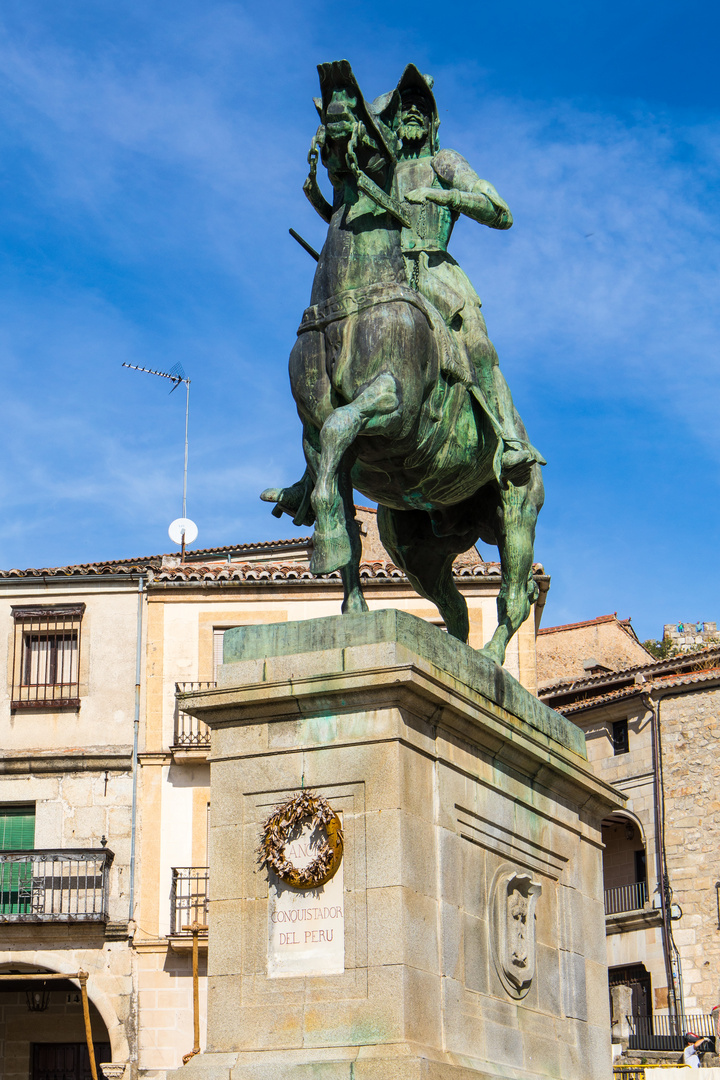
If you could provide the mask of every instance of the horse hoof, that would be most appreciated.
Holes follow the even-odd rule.
[[[313,551],[310,563],[310,572],[317,575],[328,574],[345,566],[352,561],[352,554],[350,542],[345,530],[337,530],[319,536],[316,530],[313,540]]]
[[[503,665],[505,657],[505,650],[496,649],[490,644],[478,650],[477,650],[479,654],[491,662],[501,667]]]

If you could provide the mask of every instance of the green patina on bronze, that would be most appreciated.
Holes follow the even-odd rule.
[[[541,702],[521,685],[507,670],[486,662],[477,651],[456,640],[433,625],[406,612],[388,609],[347,616],[330,616],[316,619],[232,628],[224,634],[224,664],[320,652],[325,654],[371,645],[383,644],[389,654],[398,646],[438,669],[516,718],[521,728],[526,725],[585,758],[586,752],[584,733],[578,726]],[[317,721],[327,722],[329,718],[316,712],[307,716],[302,709],[306,734],[311,733]],[[348,670],[355,668],[356,659]]]
[[[479,540],[498,546],[502,568],[497,630],[482,652],[502,664],[508,641],[527,617],[538,593],[532,577],[534,529],[543,498],[540,455],[530,443],[498,363],[473,285],[446,249],[460,213],[492,228],[507,229],[513,222],[507,205],[458,153],[438,147],[439,120],[431,80],[409,64],[396,89],[367,104],[347,60],[319,65],[321,95],[315,102],[321,122],[310,148],[306,195],[329,226],[310,296],[289,361],[291,385],[302,424],[307,469],[302,479],[288,489],[267,489],[261,497],[276,503],[274,514],[289,513],[298,525],[316,524],[311,569],[316,575],[341,570],[345,593],[343,613],[367,611],[359,581],[360,539],[353,506],[353,487],[378,503],[379,534],[392,560],[405,571],[414,588],[438,607],[452,636],[468,641],[468,609],[452,578],[452,560]],[[332,205],[323,195],[316,177],[321,160],[335,192]]]

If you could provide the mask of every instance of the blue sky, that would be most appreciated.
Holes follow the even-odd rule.
[[[287,357],[311,286],[313,263],[287,235],[291,225],[319,248],[324,227],[302,195],[319,61],[348,57],[368,98],[393,86],[408,60],[435,76],[443,145],[458,149],[510,204],[516,225],[506,234],[461,221],[451,249],[479,290],[491,336],[532,439],[549,461],[536,552],[553,578],[546,625],[617,611],[631,617],[641,637],[660,635],[663,621],[720,618],[718,468],[720,230],[717,211],[720,146],[720,84],[717,79],[719,9],[708,3],[451,3],[340,4],[106,0],[5,0],[0,15],[0,344],[3,378],[0,566],[44,566],[173,550],[166,527],[181,511],[184,397],[159,380],[122,369],[122,361],[166,370],[180,361],[192,380],[188,512],[199,524],[198,548],[293,534],[290,520],[279,523],[257,496],[265,485],[292,481],[301,471],[300,431],[287,381]]]

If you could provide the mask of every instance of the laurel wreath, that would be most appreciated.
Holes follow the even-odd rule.
[[[325,798],[305,789],[277,806],[263,824],[257,854],[259,864],[273,870],[282,881],[295,888],[305,890],[320,887],[332,878],[339,868],[343,855],[343,832],[340,820]],[[316,859],[305,868],[298,868],[284,856],[285,846],[305,821],[311,821],[315,827],[323,826],[328,839],[321,843]]]

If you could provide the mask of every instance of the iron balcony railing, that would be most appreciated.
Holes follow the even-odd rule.
[[[181,867],[183,868],[172,868],[170,933],[176,935],[188,932],[183,929],[195,922],[207,926],[208,904],[208,867]]]
[[[684,1032],[691,1031],[700,1036],[705,1036],[709,1041],[703,1046],[699,1047],[699,1052],[714,1051],[715,1043],[714,1019],[711,1014],[701,1014],[674,1016],[653,1014],[655,1015],[636,1015],[626,1017],[630,1026],[629,1049],[667,1051],[682,1051],[684,1047]]]
[[[64,849],[60,850],[36,849],[19,851],[0,851],[0,923],[15,922],[75,922],[108,920],[109,870],[115,855],[108,849]]]
[[[176,716],[173,748],[182,749],[210,748],[210,730],[204,722],[182,711],[178,705]],[[213,688],[217,685],[215,681],[176,682],[176,694],[209,689]]]
[[[604,890],[605,914],[610,915],[640,910],[644,908],[648,898],[646,882],[637,882]]]

